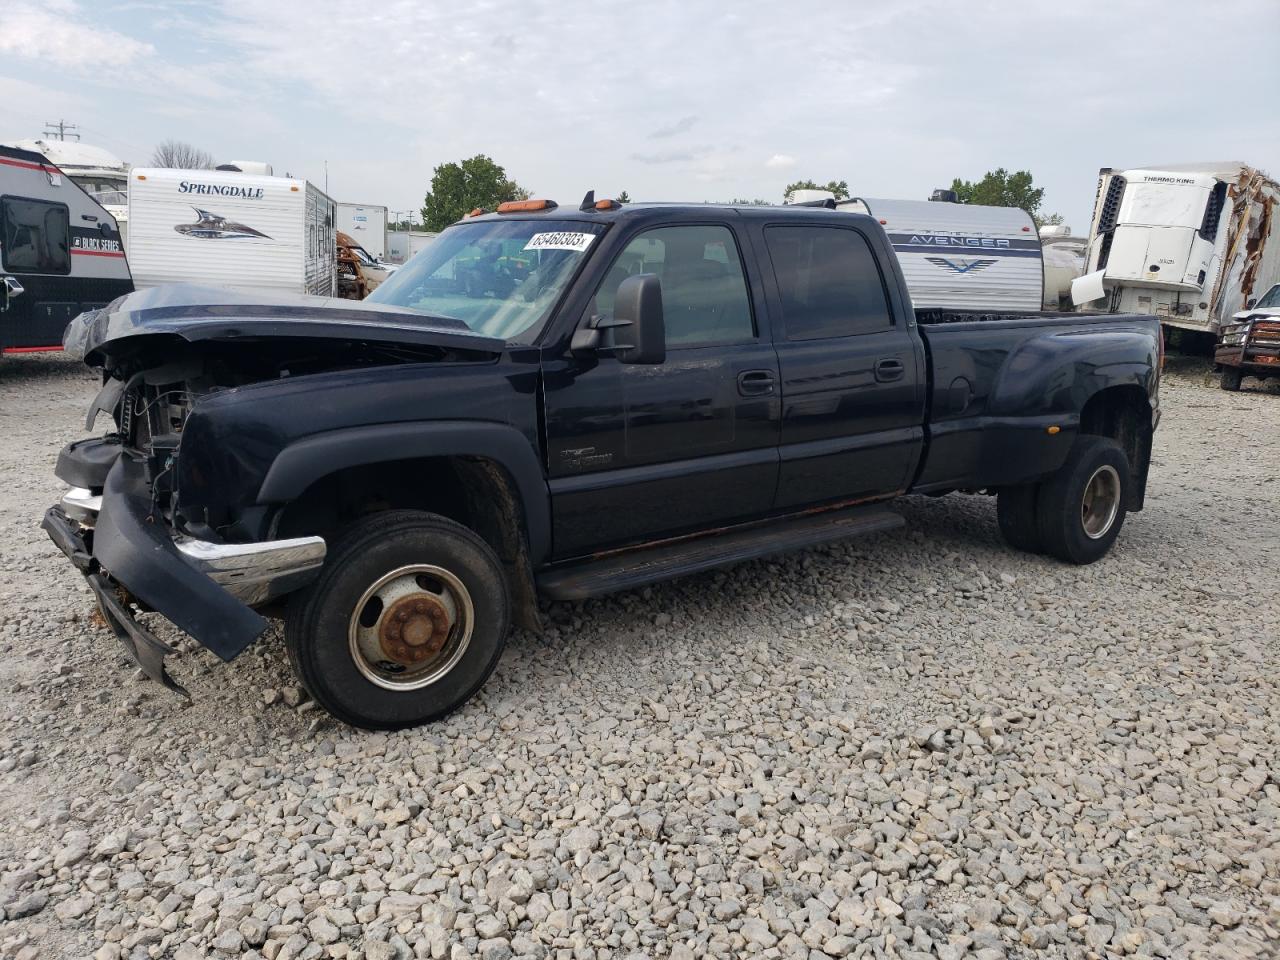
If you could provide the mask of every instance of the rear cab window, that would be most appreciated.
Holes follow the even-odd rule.
[[[764,234],[781,301],[783,326],[787,340],[800,341],[843,337],[887,331],[893,326],[893,317],[880,267],[866,238],[855,229],[834,225],[766,226]]]

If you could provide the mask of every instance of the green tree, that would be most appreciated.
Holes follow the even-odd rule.
[[[787,201],[796,190],[808,189],[815,190],[824,190],[832,193],[837,200],[848,199],[850,195],[847,181],[842,180],[838,181],[834,180],[830,181],[826,184],[820,184],[810,179],[806,179],[789,184],[784,190],[784,201]]]
[[[1003,168],[987,172],[981,180],[973,182],[955,178],[950,188],[958,194],[959,202],[995,206],[1014,207],[1024,210],[1039,222],[1037,215],[1043,199],[1044,189],[1034,187],[1032,174],[1026,170],[1010,173]]]
[[[618,203],[623,204],[631,202],[629,194],[626,190],[622,190],[615,199]]]
[[[503,202],[530,198],[529,192],[507,176],[505,169],[487,156],[480,154],[457,163],[446,163],[434,168],[430,190],[426,195],[421,213],[424,229],[438,232],[477,208],[491,210]]]

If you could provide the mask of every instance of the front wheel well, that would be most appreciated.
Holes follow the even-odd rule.
[[[1147,393],[1138,385],[1107,387],[1090,397],[1081,412],[1079,434],[1110,437],[1121,445],[1129,461],[1131,478],[1128,510],[1140,511],[1144,504],[1153,435],[1151,408]]]
[[[354,523],[374,513],[395,510],[420,510],[446,517],[474,531],[495,551],[505,567],[511,589],[515,623],[537,632],[540,628],[524,512],[515,481],[503,465],[484,457],[450,456],[383,461],[344,468],[313,481],[302,494],[280,509],[273,522],[272,537],[319,535],[330,541]]]

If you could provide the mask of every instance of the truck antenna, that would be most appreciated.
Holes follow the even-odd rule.
[[[594,209],[595,201],[594,189],[587,191],[580,206],[580,211],[589,211]]]

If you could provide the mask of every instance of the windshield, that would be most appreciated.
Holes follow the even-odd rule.
[[[542,220],[491,220],[453,225],[376,289],[366,300],[405,307],[427,314],[460,320],[474,331],[511,341],[531,342],[604,227],[588,222]]]
[[[1280,282],[1271,288],[1256,304],[1257,307],[1272,308],[1280,308]]]

